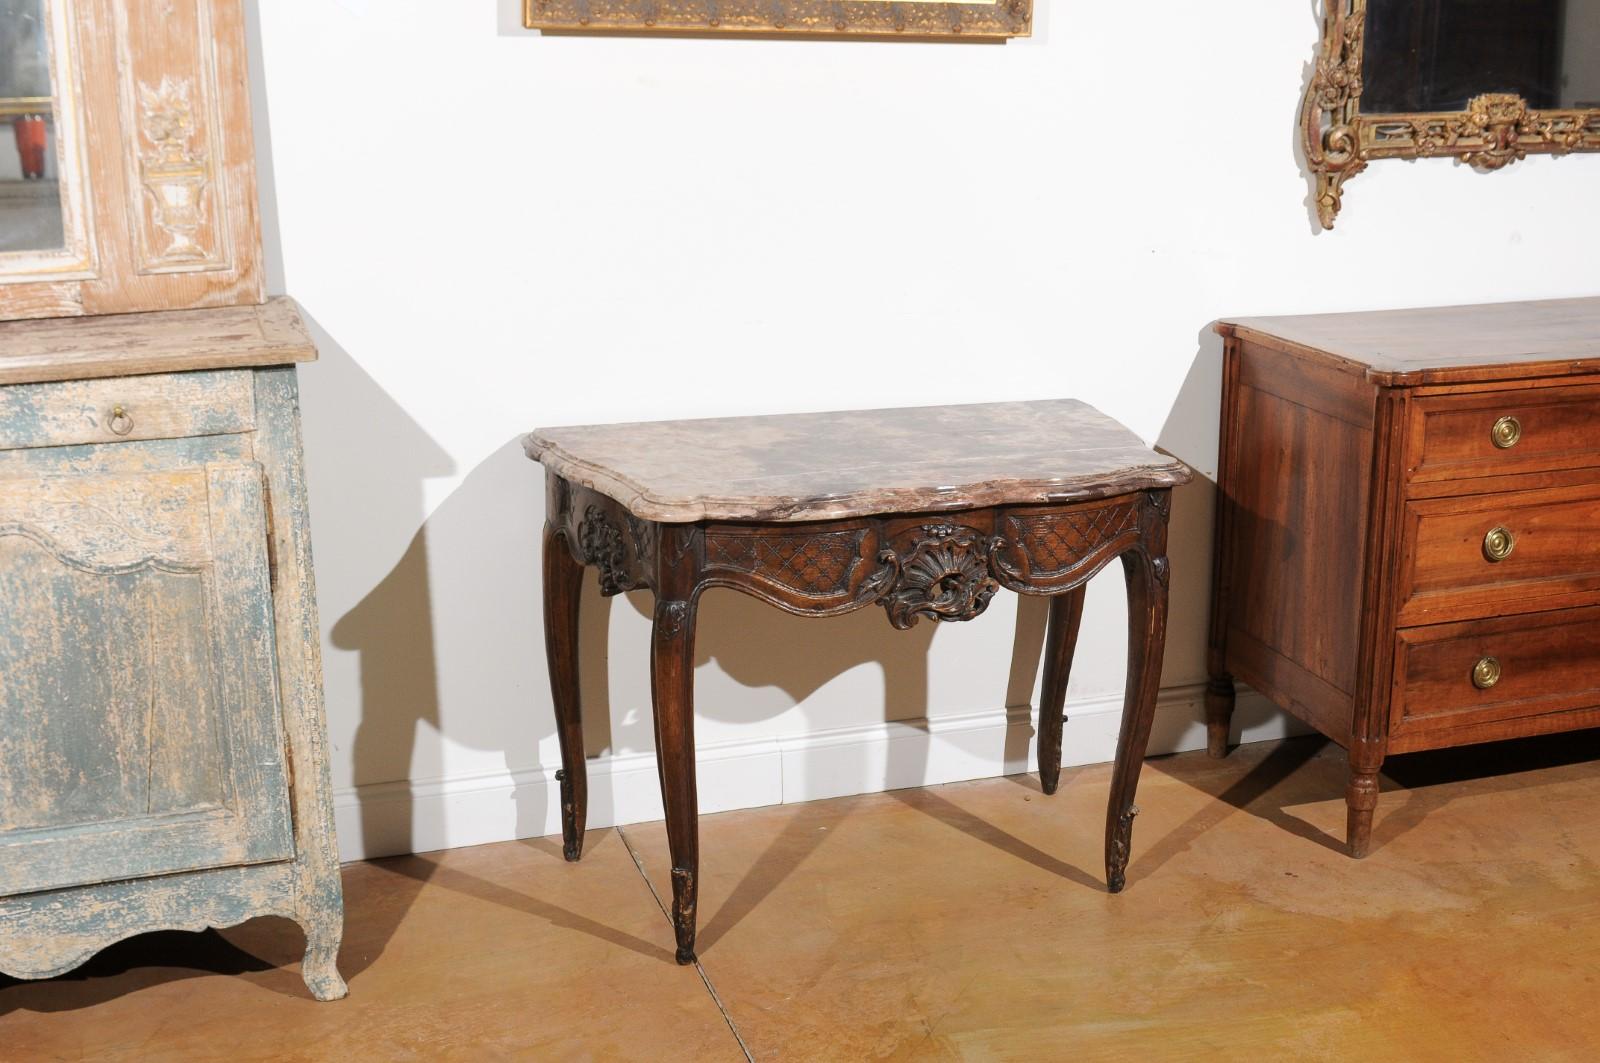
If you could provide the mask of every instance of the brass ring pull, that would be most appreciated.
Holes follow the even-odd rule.
[[[1489,531],[1485,536],[1483,542],[1483,553],[1490,562],[1501,562],[1511,555],[1515,546],[1515,538],[1509,530],[1502,526],[1497,526]]]
[[[126,436],[131,432],[134,426],[133,420],[123,405],[119,404],[113,407],[108,423],[110,431],[119,436]]]
[[[1520,440],[1522,433],[1522,427],[1519,420],[1513,416],[1502,416],[1494,423],[1491,433],[1492,441],[1497,448],[1506,449],[1514,447]]]
[[[1487,690],[1495,686],[1500,680],[1502,672],[1501,664],[1497,658],[1490,656],[1486,656],[1479,659],[1473,668],[1472,675],[1473,684],[1480,690]]]

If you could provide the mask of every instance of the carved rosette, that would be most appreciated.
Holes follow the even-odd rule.
[[[973,529],[955,525],[923,525],[904,561],[889,552],[877,577],[886,584],[885,571],[896,574],[891,589],[881,600],[894,627],[904,630],[913,627],[924,615],[938,621],[967,621],[983,613],[1000,586],[990,573],[990,544]]]

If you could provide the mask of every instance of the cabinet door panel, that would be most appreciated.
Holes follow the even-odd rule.
[[[41,105],[57,132],[54,170],[61,184],[65,248],[0,255],[0,320],[254,304],[263,302],[242,4],[240,0],[44,0],[50,26],[51,98]]]
[[[0,480],[0,599],[17,605],[0,620],[0,895],[114,879],[289,858],[293,852],[278,701],[261,471],[251,462],[131,475],[49,476]]]

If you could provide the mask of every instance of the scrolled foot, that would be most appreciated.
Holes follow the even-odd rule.
[[[584,836],[577,824],[577,814],[571,781],[565,770],[557,770],[556,777],[560,791],[563,839],[563,854],[566,861],[577,862],[581,859]]]
[[[1138,806],[1132,806],[1118,818],[1108,841],[1106,866],[1108,891],[1113,894],[1120,893],[1125,886],[1125,874],[1131,848],[1131,833],[1134,818],[1139,814]]]
[[[318,1001],[331,1001],[344,998],[348,992],[347,986],[337,969],[338,944],[308,944],[303,960],[302,969],[303,979],[308,989]]]
[[[696,961],[695,947],[696,927],[696,884],[694,872],[675,867],[672,872],[673,902],[672,914],[677,947],[676,960],[679,965],[689,965]]]

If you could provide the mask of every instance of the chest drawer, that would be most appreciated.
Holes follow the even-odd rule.
[[[1600,466],[1600,384],[1516,389],[1419,397],[1413,402],[1408,469],[1409,480],[1416,483],[1462,478]]]
[[[1507,720],[1600,707],[1600,606],[1419,628],[1400,631],[1395,664],[1395,690],[1390,730],[1392,738],[1470,728]]]
[[[1396,622],[1407,625],[1580,604],[1600,589],[1600,484],[1442,499],[1412,500],[1405,507],[1404,549],[1399,586],[1404,594]]]
[[[252,430],[255,424],[253,375],[247,370],[225,370],[22,385],[0,387],[0,450],[106,443],[238,433]]]

